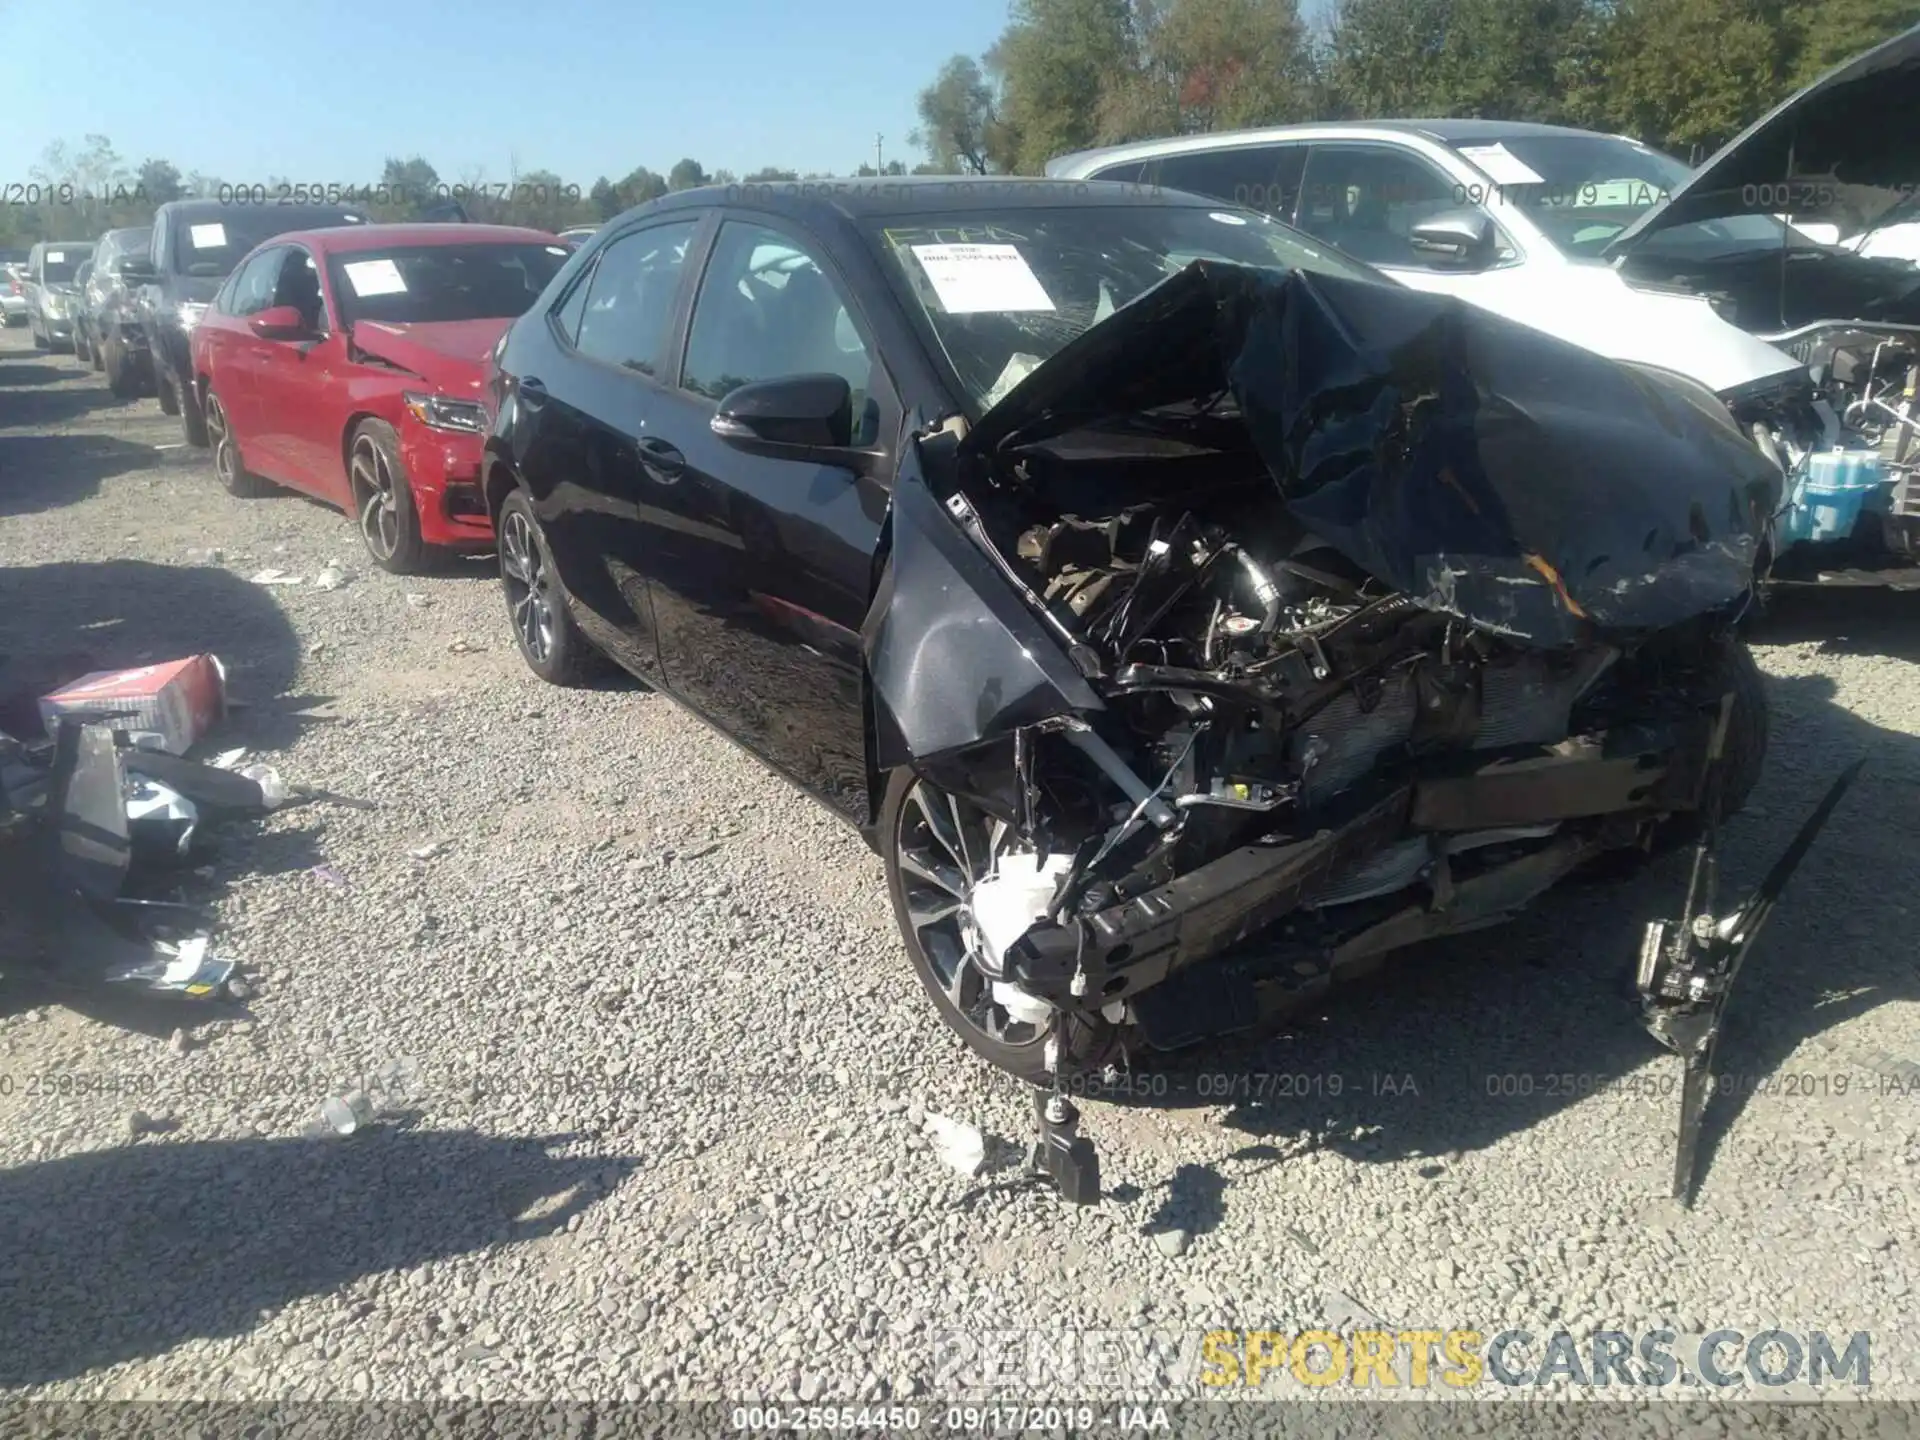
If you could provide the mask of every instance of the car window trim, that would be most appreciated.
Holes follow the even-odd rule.
[[[701,261],[698,286],[686,297],[686,312],[680,335],[673,390],[690,403],[698,404],[717,413],[719,401],[685,387],[685,360],[691,337],[692,320],[723,225],[732,219],[783,235],[792,240],[823,270],[848,310],[870,358],[880,386],[869,393],[880,405],[880,431],[870,446],[857,447],[861,453],[880,459],[892,457],[895,447],[891,432],[903,410],[899,389],[876,338],[877,332],[858,292],[824,238],[785,215],[746,206],[731,206],[719,210]]]
[[[593,355],[579,348],[575,340],[561,332],[556,317],[581,286],[590,286],[608,250],[628,239],[654,229],[695,221],[679,276],[665,339],[666,354],[663,369],[671,367],[683,341],[682,326],[687,299],[689,275],[696,269],[696,261],[704,263],[704,242],[712,237],[712,207],[690,207],[647,218],[607,237],[594,252],[589,263],[548,310],[545,317],[551,334],[570,360],[599,367],[628,380],[662,390],[674,389],[661,377],[648,375],[628,367]]]

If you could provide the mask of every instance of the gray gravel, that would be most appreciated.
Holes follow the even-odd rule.
[[[1618,987],[1641,918],[1676,895],[1678,871],[1569,890],[1513,926],[1405,957],[1376,988],[1344,994],[1278,1041],[1138,1074],[1139,1100],[1086,1106],[1111,1198],[1079,1212],[1016,1182],[1028,1100],[939,1026],[896,945],[878,860],[833,819],[658,696],[624,685],[571,693],[541,686],[517,659],[488,562],[405,582],[371,570],[345,517],[293,496],[232,501],[151,400],[119,404],[69,357],[35,357],[16,329],[0,338],[0,642],[21,662],[118,664],[215,649],[246,707],[221,732],[300,782],[375,801],[374,810],[309,805],[230,836],[212,876],[190,882],[220,913],[218,951],[241,959],[250,997],[232,1012],[57,1003],[17,985],[0,991],[0,1303],[0,1389],[34,1397],[947,1399],[968,1338],[996,1330],[1416,1327],[1871,1331],[1875,1394],[1918,1394],[1920,1099],[1874,1077],[1920,1079],[1912,912],[1920,897],[1920,608],[1892,596],[1821,597],[1780,614],[1759,651],[1777,707],[1770,772],[1727,840],[1735,880],[1757,875],[1843,761],[1870,747],[1874,765],[1806,865],[1756,957],[1720,1055],[1752,1093],[1718,1106],[1700,1201],[1690,1214],[1668,1205],[1673,1066],[1634,1025]],[[990,1169],[972,1181],[938,1163],[921,1128],[930,1111],[987,1131]],[[357,1085],[384,1107],[376,1129],[342,1140],[308,1134],[322,1099]],[[1002,1394],[1087,1395],[1072,1376],[1015,1383]],[[305,577],[299,587],[248,584],[264,568]],[[317,591],[310,581],[337,560],[346,583]]]

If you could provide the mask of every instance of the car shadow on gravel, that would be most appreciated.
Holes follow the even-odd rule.
[[[1766,615],[1754,623],[1750,638],[1755,645],[1816,644],[1820,654],[1878,656],[1920,663],[1920,592],[1864,587],[1837,586],[1830,588],[1797,588],[1772,597]]]
[[[45,428],[63,426],[118,411],[130,418],[135,402],[117,398],[102,385],[79,388],[0,388],[0,429]],[[102,438],[96,435],[75,438]],[[0,373],[0,382],[4,381],[4,373]]]
[[[0,386],[12,387],[48,384],[73,378],[82,371],[40,361],[26,360],[12,360],[9,355],[0,352]]]
[[[49,1384],[130,1360],[161,1354],[191,1340],[246,1335],[267,1315],[302,1297],[332,1294],[366,1277],[556,1234],[625,1179],[638,1163],[621,1157],[553,1157],[547,1149],[575,1138],[489,1136],[474,1132],[386,1129],[345,1139],[304,1137],[193,1142],[146,1141],[0,1170],[0,1388]],[[421,1336],[409,1344],[456,1347],[460,1335]]]
[[[0,435],[0,518],[36,513],[82,502],[94,496],[103,480],[128,471],[152,466],[156,457],[152,447],[97,433],[63,435]],[[52,423],[38,417],[16,420],[0,405],[0,425]],[[7,397],[0,390],[0,403]]]
[[[1309,1149],[1325,1149],[1362,1164],[1424,1161],[1416,1173],[1435,1180],[1457,1154],[1487,1148],[1614,1088],[1648,1096],[1647,1124],[1674,1131],[1680,1065],[1640,1028],[1630,975],[1645,921],[1679,911],[1689,856],[1668,856],[1630,881],[1568,883],[1507,926],[1402,951],[1379,976],[1337,989],[1272,1039],[1219,1046],[1200,1055],[1154,1056],[1106,1100],[1136,1108],[1227,1107],[1222,1124],[1253,1141],[1211,1168],[1218,1182],[1201,1184],[1186,1165],[1164,1183],[1161,1221],[1208,1229],[1223,1215],[1235,1181]],[[1890,1002],[1920,999],[1908,902],[1920,892],[1920,739],[1874,726],[1832,702],[1833,683],[1821,675],[1769,680],[1775,723],[1768,774],[1752,804],[1724,833],[1721,910],[1739,902],[1774,861],[1846,762],[1865,754],[1869,763],[1804,862],[1744,967],[1719,1044],[1717,1070],[1730,1082],[1707,1107],[1696,1174],[1700,1191],[1712,1188],[1714,1151],[1756,1095],[1754,1082],[1776,1076],[1804,1043],[1814,1039],[1832,1056],[1823,1073],[1874,1071],[1900,1078],[1915,1057],[1859,1052],[1824,1037],[1836,1026]],[[1668,1175],[1648,1175],[1649,1194],[1665,1193]]]

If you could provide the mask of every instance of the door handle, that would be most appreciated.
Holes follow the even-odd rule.
[[[548,394],[545,384],[535,377],[527,376],[520,379],[517,389],[520,400],[528,409],[537,409],[546,402]]]
[[[669,484],[677,482],[686,471],[685,455],[676,447],[661,439],[649,437],[638,441],[636,446],[642,466],[660,483]]]

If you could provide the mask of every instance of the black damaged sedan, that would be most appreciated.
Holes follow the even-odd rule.
[[[1122,1057],[1253,1029],[1409,943],[1495,924],[1606,854],[1645,855],[1738,808],[1762,765],[1768,719],[1755,668],[1732,630],[1750,598],[1757,538],[1777,503],[1778,474],[1697,385],[1616,364],[1447,298],[1396,287],[1262,215],[1196,197],[1093,183],[934,180],[689,190],[628,212],[590,238],[497,349],[485,474],[509,619],[528,665],[564,684],[606,656],[678,701],[861,829],[881,852],[905,950],[944,1020],[995,1066],[1057,1085]]]

